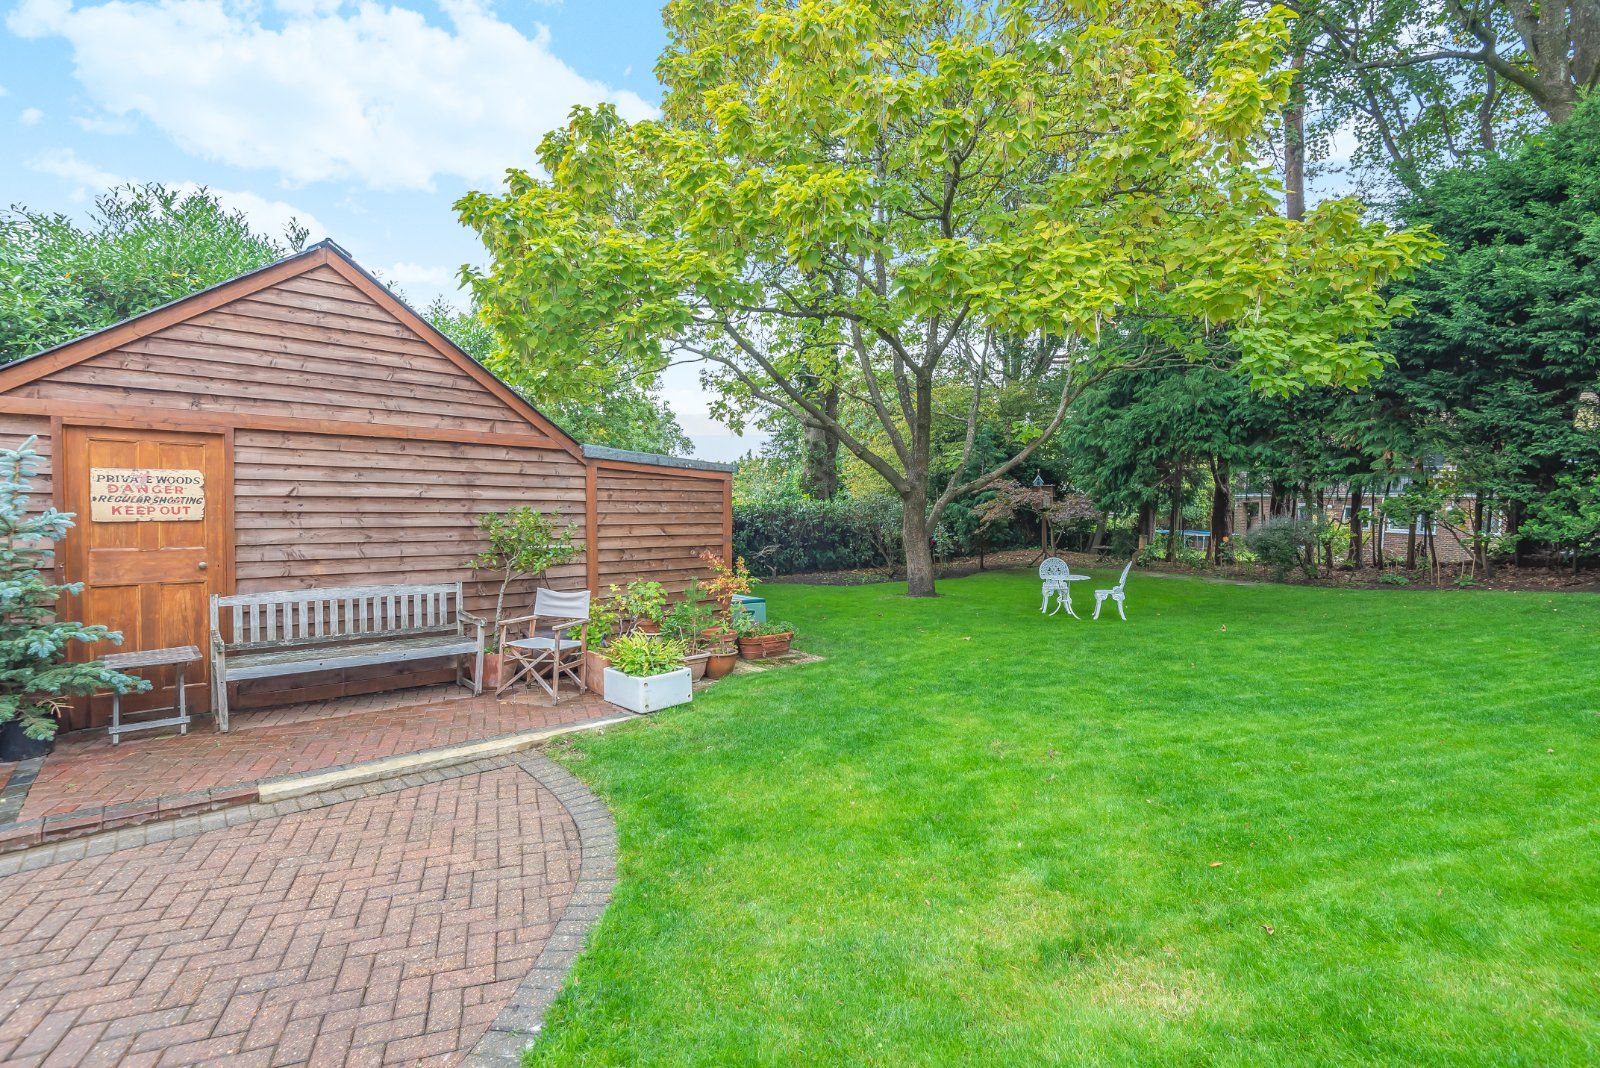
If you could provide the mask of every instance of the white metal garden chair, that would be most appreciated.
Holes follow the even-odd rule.
[[[1090,576],[1072,574],[1066,561],[1051,556],[1040,565],[1039,573],[1042,584],[1042,598],[1041,612],[1052,615],[1064,608],[1069,615],[1076,619],[1071,598],[1071,582],[1087,580]],[[1056,601],[1056,608],[1049,608],[1053,596]]]
[[[497,696],[524,679],[534,681],[557,703],[560,699],[561,676],[566,675],[580,693],[584,688],[581,669],[586,648],[591,594],[587,591],[563,592],[540,587],[536,592],[534,614],[502,621],[498,631],[499,646],[506,660]],[[512,629],[524,627],[526,636],[516,639],[511,638]],[[579,629],[575,639],[568,634],[574,627]]]
[[[1108,589],[1098,589],[1094,590],[1096,601],[1092,619],[1097,620],[1104,602],[1109,599],[1115,602],[1120,616],[1125,622],[1126,618],[1124,609],[1125,595],[1125,585],[1133,563],[1132,558],[1123,569],[1116,585]]]

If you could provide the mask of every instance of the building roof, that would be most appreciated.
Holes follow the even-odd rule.
[[[706,471],[731,472],[737,467],[733,464],[674,457],[666,455],[585,444],[581,448],[586,458]]]
[[[392,306],[387,309],[431,345],[474,374],[543,431],[553,434],[560,445],[575,456],[708,471],[732,471],[734,466],[582,444],[542,413],[516,390],[437,329],[388,286],[356,262],[349,252],[328,238],[278,260],[86,334],[0,366],[0,394],[16,386],[158,330],[283,279],[333,260],[362,278],[371,298]]]

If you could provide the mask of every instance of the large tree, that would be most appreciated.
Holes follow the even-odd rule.
[[[929,534],[952,501],[1007,475],[1052,436],[1084,389],[1118,367],[1206,349],[1206,339],[1227,335],[1244,371],[1265,389],[1364,381],[1379,365],[1367,336],[1399,310],[1381,288],[1427,254],[1428,238],[1365,222],[1352,202],[1328,202],[1297,221],[1279,215],[1276,186],[1256,155],[1291,83],[1277,62],[1288,32],[1280,11],[1239,22],[1227,38],[1202,49],[1192,5],[1144,0],[1109,7],[1014,0],[673,1],[664,10],[671,41],[656,70],[666,91],[660,120],[625,124],[610,107],[580,110],[539,149],[545,177],[512,170],[505,194],[469,193],[457,208],[493,254],[491,269],[467,274],[487,317],[541,375],[579,393],[660,369],[674,358],[697,358],[732,412],[766,404],[832,430],[844,448],[875,471],[903,500],[909,593],[934,593]],[[971,453],[988,395],[1003,378],[1002,354],[1048,337],[1053,354],[1035,379],[1029,441],[997,464],[977,466]],[[963,427],[964,450],[938,482],[932,461],[940,420]],[[1161,344],[1145,347],[1098,343],[1130,315]],[[830,415],[815,399],[819,383],[837,384],[845,413]],[[873,433],[857,432],[864,411]]]
[[[228,210],[207,190],[184,191],[153,184],[122,186],[98,197],[85,225],[64,216],[15,207],[0,212],[0,365],[61,343],[262,266],[301,248],[308,234],[292,222],[281,239],[257,232],[242,213]]]

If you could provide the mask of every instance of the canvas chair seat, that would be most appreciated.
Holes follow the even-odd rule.
[[[497,696],[519,683],[529,681],[541,686],[554,702],[559,703],[562,677],[568,678],[580,693],[585,687],[581,672],[582,661],[587,650],[587,631],[590,603],[589,591],[564,592],[541,588],[536,593],[534,614],[502,621],[498,632],[499,646],[507,662]],[[522,633],[522,637],[512,637],[513,631]]]

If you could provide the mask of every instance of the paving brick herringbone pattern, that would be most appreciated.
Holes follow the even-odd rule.
[[[0,1061],[6,1064],[125,1065],[451,1064],[483,1034],[546,944],[576,881],[580,859],[577,829],[560,801],[528,773],[513,765],[323,807],[60,863],[0,878]]]
[[[189,734],[129,738],[113,747],[102,730],[62,738],[30,787],[19,818],[26,820],[97,806],[117,804],[307,772],[619,714],[620,710],[592,694],[574,695],[553,706],[542,694],[459,696],[462,690],[445,687],[325,701],[236,714],[231,733],[215,734],[208,719],[191,728]]]

